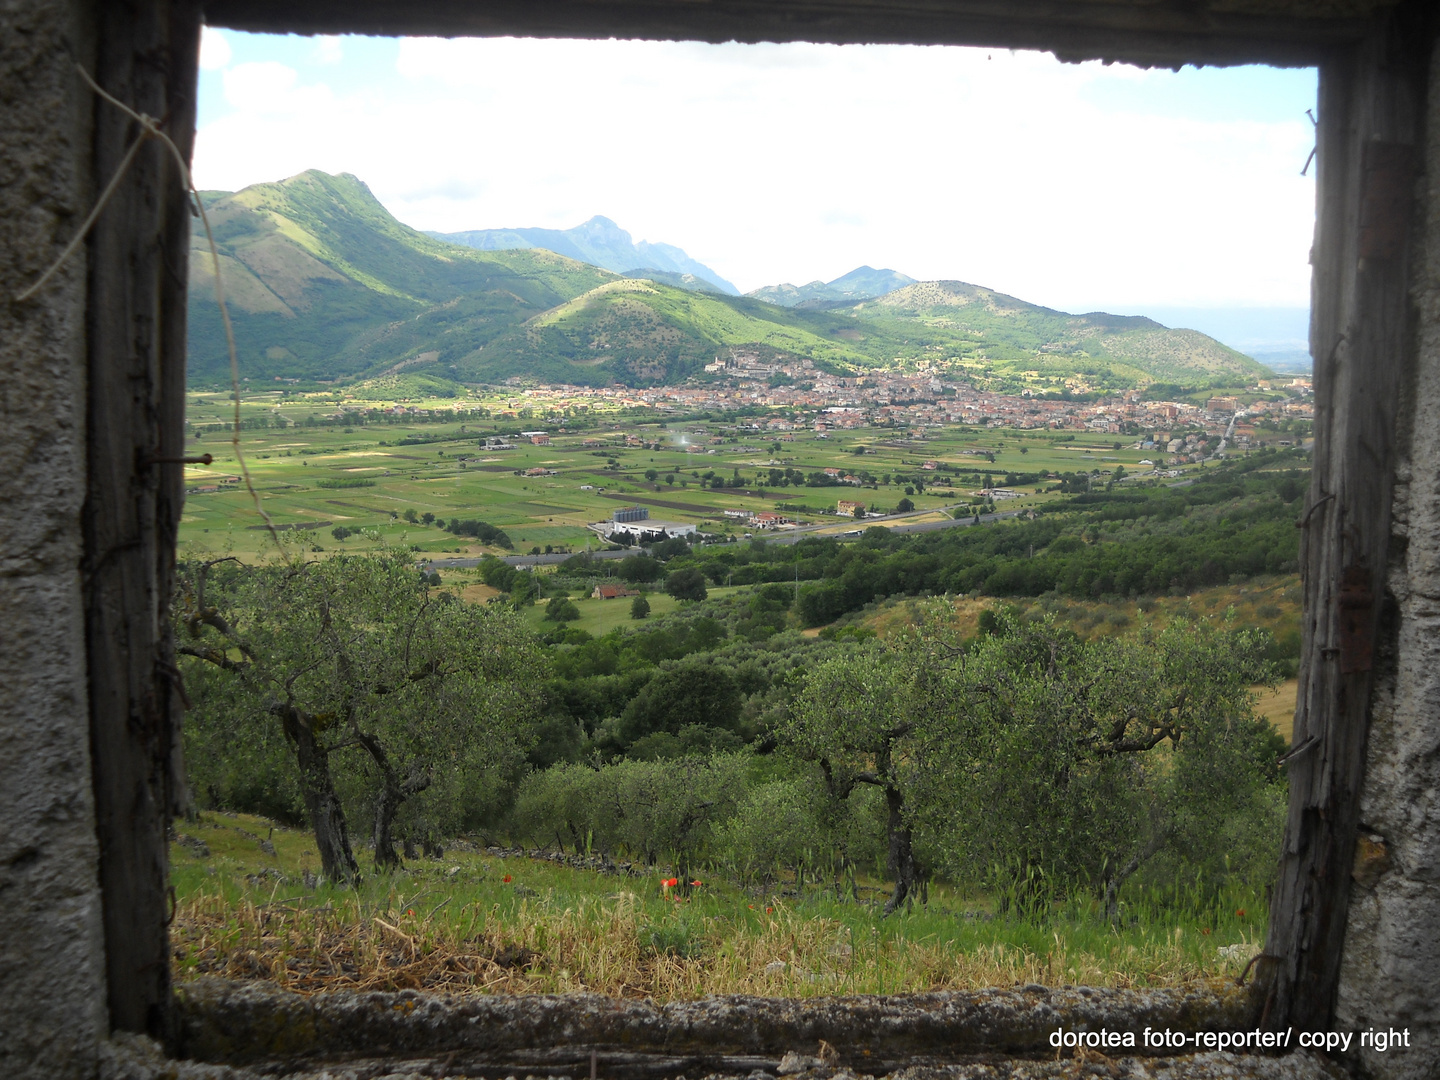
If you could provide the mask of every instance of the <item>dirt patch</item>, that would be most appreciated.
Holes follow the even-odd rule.
[[[442,585],[435,590],[447,592],[458,597],[466,602],[484,604],[495,598],[503,595],[500,590],[482,583],[469,583],[458,587],[445,581],[442,574]]]

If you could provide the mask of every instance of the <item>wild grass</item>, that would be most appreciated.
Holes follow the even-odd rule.
[[[986,898],[932,885],[929,904],[881,919],[882,888],[866,889],[873,902],[837,899],[833,889],[747,891],[716,877],[682,897],[661,885],[666,869],[625,877],[541,860],[470,852],[412,862],[406,870],[345,889],[303,883],[313,860],[308,835],[291,829],[269,831],[275,857],[259,848],[260,820],[207,815],[189,830],[212,849],[207,859],[178,844],[173,855],[178,908],[172,932],[177,981],[211,974],[270,981],[303,993],[337,989],[423,989],[456,993],[544,993],[585,991],[666,1001],[720,993],[798,996],[911,992],[1024,984],[1144,987],[1238,974],[1263,937],[1263,902],[1253,894],[1208,898],[1179,884],[1169,890],[1130,894],[1118,925],[1104,920],[1086,897],[1077,897],[1029,917],[999,915]]]

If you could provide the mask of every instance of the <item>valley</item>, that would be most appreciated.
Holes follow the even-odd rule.
[[[1277,838],[1284,779],[1273,765],[1289,734],[1300,640],[1297,515],[1306,484],[1315,407],[1308,377],[1275,373],[1208,336],[1139,316],[1058,312],[980,286],[863,267],[834,280],[739,294],[677,247],[638,244],[606,218],[569,230],[482,230],[446,239],[398,223],[356,177],[309,172],[280,183],[209,195],[236,334],[241,379],[232,383],[204,246],[192,250],[191,373],[185,436],[187,496],[179,533],[187,685],[195,695],[186,748],[204,804],[294,825],[314,817],[265,690],[225,650],[193,644],[221,625],[306,698],[334,771],[318,780],[356,822],[373,813],[374,884],[347,839],[314,834],[320,865],[282,868],[233,861],[245,897],[299,878],[307,894],[341,884],[390,907],[395,873],[462,835],[487,837],[475,875],[489,875],[498,838],[577,861],[548,884],[568,894],[617,857],[660,870],[659,912],[713,880],[714,917],[795,903],[797,921],[984,918],[987,950],[1063,920],[1069,949],[1121,909],[1135,930],[1116,978],[1167,981],[1234,952],[1144,950],[1182,925],[1249,939]],[[180,864],[188,939],[180,976],[237,971],[206,935],[248,933],[191,838]],[[656,944],[656,922],[616,937],[682,960],[757,946],[748,926]],[[689,970],[691,989],[777,990],[775,961],[722,974],[708,961]],[[647,961],[606,982],[503,978],[507,990],[599,988],[625,994],[655,974]],[[884,984],[936,988],[997,975],[939,971],[981,940]],[[1161,806],[1152,848],[1112,889],[1104,877]],[[528,899],[503,924],[506,938],[560,931]],[[1039,798],[1067,828],[1056,844],[1031,829]],[[988,698],[987,670],[1020,691],[1011,705]],[[1182,729],[1166,727],[1193,695],[1209,703]],[[480,891],[503,907],[513,880],[506,874]],[[379,967],[355,957],[364,985],[388,985]],[[976,709],[995,707],[979,742],[967,733]],[[356,737],[328,729],[343,699]],[[1023,879],[1009,860],[1016,851],[1047,880]],[[1058,752],[1078,784],[1052,786]],[[1079,964],[1120,964],[1098,943]],[[1133,745],[1151,753],[1141,768],[1117,762]],[[932,787],[921,758],[955,775]],[[890,772],[856,786],[859,773],[882,761]],[[600,937],[588,924],[573,935],[578,949]],[[1144,713],[1149,737],[1125,741]]]
[[[322,549],[335,529],[435,555],[473,556],[489,546],[412,522],[480,520],[505,531],[518,552],[583,550],[602,540],[593,526],[631,503],[721,539],[776,529],[852,529],[857,503],[868,521],[908,525],[993,511],[1029,513],[1096,483],[1183,482],[1186,471],[1254,450],[1303,444],[1313,416],[1306,377],[1280,377],[1197,331],[1167,328],[1145,317],[1058,313],[963,281],[917,281],[899,272],[862,267],[833,281],[760,288],[745,296],[674,246],[640,244],[604,217],[570,230],[489,230],[446,236],[420,233],[395,220],[357,177],[311,171],[279,183],[206,194],[239,351],[241,441],[262,505],[284,534],[315,533]],[[212,449],[213,463],[186,472],[190,502],[180,532],[185,550],[260,553],[268,537],[227,440],[236,417],[207,243],[197,229],[192,254],[190,437],[196,454]],[[660,262],[653,273],[628,264]]]
[[[316,532],[323,547],[334,527],[370,531],[376,541],[409,544],[428,556],[500,550],[406,521],[406,511],[444,521],[478,518],[505,530],[518,551],[581,550],[600,541],[590,526],[632,503],[721,539],[814,524],[853,529],[854,514],[838,515],[840,502],[856,503],[888,525],[922,522],[908,513],[1029,512],[1106,483],[1182,483],[1231,455],[1291,446],[1307,436],[1311,409],[1305,386],[1252,392],[1249,399],[1156,403],[1122,397],[1082,403],[987,394],[925,374],[882,374],[860,381],[791,366],[806,381],[772,386],[763,371],[738,360],[732,383],[649,389],[560,386],[476,388],[462,398],[380,399],[384,385],[355,393],[246,389],[242,394],[240,442],[263,508],[285,532]],[[180,535],[183,552],[262,552],[269,537],[244,486],[230,441],[234,405],[222,394],[191,392],[188,403],[189,454],[212,453],[213,462],[186,468],[187,504]],[[390,393],[422,392],[424,380],[401,375]]]

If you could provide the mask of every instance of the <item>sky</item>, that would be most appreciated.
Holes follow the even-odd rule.
[[[1124,65],[1062,64],[1048,54],[948,47],[760,45],[509,39],[402,39],[252,35],[205,30],[195,178],[201,188],[232,190],[314,169],[359,176],[400,221],[427,230],[574,226],[600,213],[642,240],[674,244],[746,291],[768,284],[832,279],[862,264],[891,268],[919,279],[961,279],[1065,311],[1187,312],[1191,324],[1246,308],[1250,330],[1277,341],[1305,322],[1314,214],[1314,170],[1301,174],[1314,143],[1315,71],[1256,67],[1146,71]]]

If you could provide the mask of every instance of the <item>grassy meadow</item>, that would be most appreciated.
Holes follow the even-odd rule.
[[[859,900],[837,896],[833,884],[786,880],[746,889],[705,871],[687,897],[663,886],[669,867],[639,867],[628,873],[606,873],[513,853],[503,858],[476,837],[439,857],[412,860],[398,873],[368,877],[358,889],[336,889],[314,881],[319,865],[311,836],[252,816],[209,813],[176,824],[181,837],[171,850],[177,910],[172,933],[177,983],[209,974],[270,981],[303,993],[340,989],[419,989],[465,993],[593,992],[666,1001],[723,993],[801,996],[959,989],[1032,983],[1143,987],[1238,974],[1264,938],[1264,901],[1257,895],[1226,895],[1211,903],[1190,902],[1184,882],[1162,896],[1136,898],[1119,927],[1099,918],[1089,897],[1061,904],[1044,917],[1024,919],[997,913],[994,901],[931,884],[928,902],[882,920],[879,907],[886,891],[861,878]]]
[[[580,618],[566,624],[598,637],[618,628],[636,626],[638,622],[631,617],[632,598],[596,599],[588,594],[571,596],[580,614]],[[654,618],[672,613],[684,607],[682,603],[652,585],[641,587],[651,610],[648,618]],[[523,614],[529,624],[538,631],[553,628],[555,624],[544,619],[545,605],[538,604],[523,609]],[[750,587],[711,586],[708,590],[709,597],[719,600],[747,595],[754,590]],[[450,581],[462,580],[455,571],[446,571]]]

